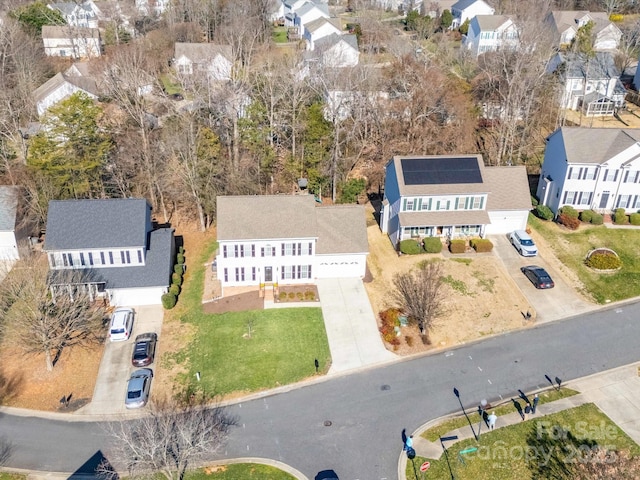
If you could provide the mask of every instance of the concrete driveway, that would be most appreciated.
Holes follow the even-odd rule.
[[[556,266],[557,262],[543,257],[540,253],[534,257],[522,257],[512,245],[506,235],[489,236],[494,245],[494,253],[503,263],[505,267],[529,302],[536,309],[536,322],[548,322],[594,310],[599,307],[582,299],[566,281],[560,270]],[[520,270],[521,266],[536,265],[544,268],[551,276],[555,285],[553,289],[543,290],[536,289]]]
[[[163,306],[142,306],[134,308],[135,313],[133,331],[129,340],[121,342],[110,342],[107,338],[92,399],[90,403],[76,412],[80,414],[113,415],[124,415],[127,411],[124,404],[127,383],[131,373],[136,369],[131,363],[132,349],[137,335],[147,332],[155,332],[160,335],[163,317]],[[155,368],[155,363],[149,367]]]
[[[336,373],[398,359],[396,355],[386,349],[383,344],[377,328],[377,322],[367,294],[361,279],[357,278],[336,278],[332,279],[318,279],[317,286],[332,359],[332,364],[329,373]]]

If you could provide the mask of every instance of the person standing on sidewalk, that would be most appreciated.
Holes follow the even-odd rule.
[[[494,430],[497,419],[497,415],[496,417],[495,412],[492,411],[488,417],[487,418],[488,426],[489,430]]]
[[[537,394],[535,394],[533,401],[532,410],[532,414],[536,414],[536,411],[539,400],[539,395]]]
[[[524,414],[523,421],[528,419],[529,414],[533,413],[532,412],[532,408],[530,404],[528,403],[527,403],[524,410]]]

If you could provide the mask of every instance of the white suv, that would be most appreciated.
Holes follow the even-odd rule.
[[[134,316],[134,311],[129,308],[117,308],[112,315],[110,325],[110,341],[124,341],[128,340],[132,332]]]
[[[510,240],[512,244],[521,255],[526,257],[531,256],[536,256],[538,252],[535,244],[532,238],[523,230],[516,230],[510,234]]]

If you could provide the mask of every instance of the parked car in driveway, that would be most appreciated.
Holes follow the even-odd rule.
[[[510,240],[512,244],[521,255],[526,257],[531,256],[536,256],[538,252],[535,243],[531,237],[526,231],[522,230],[516,230],[510,234]]]
[[[152,376],[154,372],[150,369],[140,369],[133,372],[128,382],[125,403],[126,408],[131,409],[144,407],[148,401]]]
[[[109,333],[111,341],[125,341],[129,339],[133,328],[134,316],[134,311],[130,308],[118,308],[112,314]]]
[[[524,274],[533,284],[536,288],[541,289],[548,289],[554,287],[554,283],[552,279],[545,269],[541,267],[533,265],[521,267],[521,270]]]
[[[132,356],[132,365],[138,367],[142,367],[150,365],[154,360],[154,358],[157,340],[157,334],[152,332],[139,335],[136,337]]]

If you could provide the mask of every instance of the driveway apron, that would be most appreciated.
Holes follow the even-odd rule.
[[[367,294],[361,279],[357,278],[336,278],[332,279],[318,279],[317,286],[332,358],[332,365],[328,373],[333,374],[397,359],[396,355],[390,352],[384,347],[377,328],[377,323]]]

